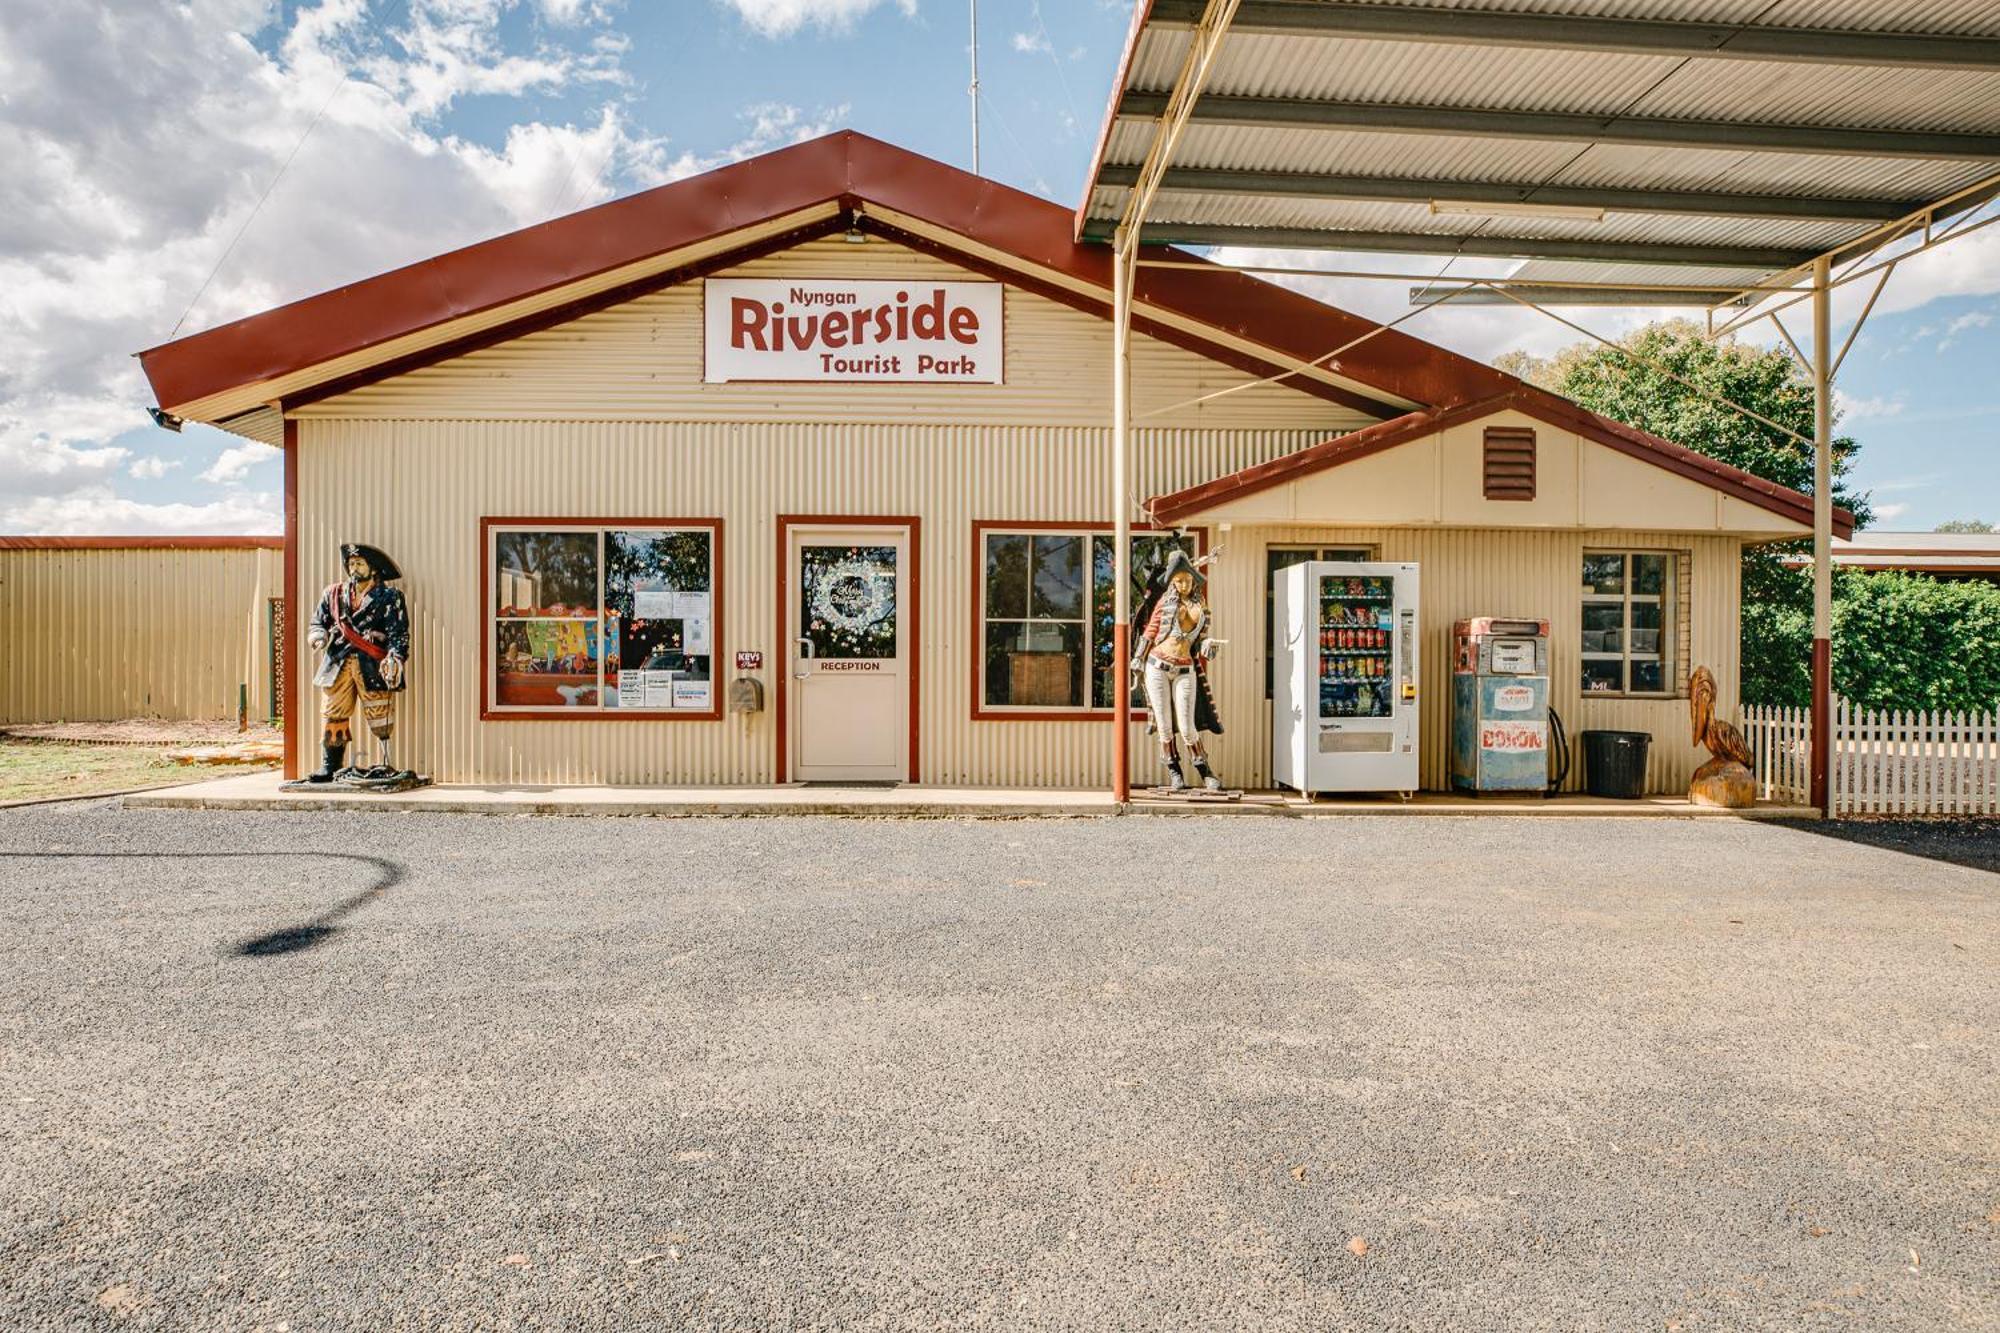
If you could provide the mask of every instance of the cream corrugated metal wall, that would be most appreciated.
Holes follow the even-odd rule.
[[[970,545],[974,520],[1072,520],[1104,511],[1104,432],[1060,429],[761,425],[726,423],[319,423],[308,425],[301,494],[327,498],[305,508],[301,530],[305,586],[314,589],[337,576],[337,543],[362,539],[387,548],[405,568],[416,636],[411,688],[403,701],[402,756],[446,781],[682,783],[770,781],[775,747],[772,714],[713,722],[479,721],[479,517],[486,515],[725,517],[721,662],[743,648],[765,652],[767,690],[781,683],[774,635],[777,513],[915,514],[922,518],[920,777],[938,783],[1073,785],[1107,782],[1110,762],[1101,723],[971,720],[977,563]],[[1685,700],[1583,699],[1579,684],[1582,552],[1589,547],[1687,551],[1689,572],[1675,611],[1687,651],[1674,667],[1680,677],[1700,662],[1717,672],[1725,717],[1736,708],[1739,544],[1735,538],[1668,533],[1295,527],[1210,532],[1226,548],[1214,575],[1215,634],[1229,641],[1215,675],[1226,734],[1214,741],[1217,762],[1232,783],[1268,783],[1271,715],[1263,695],[1265,546],[1275,544],[1374,545],[1381,559],[1422,565],[1422,784],[1447,786],[1452,623],[1479,614],[1542,616],[1552,621],[1552,698],[1572,733],[1599,727],[1651,731],[1650,789],[1680,790],[1702,757],[1688,741]],[[1307,442],[1255,433],[1142,432],[1138,466],[1164,490],[1233,470]],[[1135,775],[1152,780],[1151,747],[1134,738]]]
[[[1261,786],[1269,781],[1271,708],[1262,696],[1266,653],[1262,582],[1268,545],[1375,546],[1380,560],[1421,565],[1420,778],[1425,789],[1448,787],[1451,692],[1450,643],[1456,620],[1481,615],[1547,618],[1551,628],[1551,700],[1572,738],[1585,728],[1645,730],[1654,736],[1648,767],[1649,791],[1681,791],[1704,756],[1690,742],[1685,699],[1585,699],[1580,688],[1581,562],[1585,549],[1638,549],[1688,552],[1689,575],[1676,606],[1686,654],[1673,668],[1682,679],[1696,663],[1709,665],[1719,679],[1719,715],[1733,717],[1738,701],[1740,544],[1735,537],[1655,532],[1261,526],[1216,534],[1227,548],[1214,577],[1215,634],[1230,641],[1216,678],[1224,725],[1232,729],[1216,744],[1233,780]],[[1581,786],[1580,756],[1569,785]]]
[[[0,548],[0,723],[151,717],[189,719],[233,717],[238,709],[238,685],[248,685],[252,718],[270,713],[268,599],[282,594],[282,551],[266,548]]]
[[[1010,286],[1005,293],[1005,385],[995,386],[904,383],[703,383],[702,284],[691,282],[307,406],[295,414],[303,418],[584,420],[913,421],[1049,426],[1109,424],[1109,324],[1103,319]],[[1242,388],[1250,377],[1225,365],[1151,338],[1134,338],[1134,412],[1143,415],[1227,387],[1241,391],[1149,423],[1180,428],[1316,430],[1324,437],[1367,424],[1374,418],[1282,385]],[[984,276],[910,249],[878,240],[856,247],[833,239],[813,242],[727,270],[728,277],[832,277],[910,281],[984,281]]]
[[[594,783],[765,782],[773,778],[773,714],[716,721],[479,721],[479,654],[486,623],[479,597],[479,519],[483,516],[724,517],[723,621],[716,656],[725,669],[739,649],[765,652],[767,691],[782,680],[775,624],[777,514],[920,515],[920,774],[929,782],[1074,785],[1107,782],[1110,765],[1103,722],[972,721],[973,520],[1085,520],[1107,512],[1108,431],[1059,428],[736,423],[416,422],[310,421],[301,428],[301,583],[310,596],[338,575],[338,544],[363,540],[390,552],[405,572],[414,634],[410,687],[401,705],[398,757],[447,782]],[[1140,473],[1164,488],[1186,485],[1303,447],[1319,433],[1146,431],[1136,449]],[[300,650],[298,688],[310,699],[309,662]],[[308,747],[317,743],[309,721],[300,732]]]

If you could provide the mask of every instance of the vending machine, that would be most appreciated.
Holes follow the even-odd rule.
[[[1418,785],[1419,660],[1418,655],[1419,567],[1412,563],[1354,562],[1307,562],[1274,574],[1273,645],[1273,778],[1278,783],[1306,793],[1352,791],[1414,792]]]

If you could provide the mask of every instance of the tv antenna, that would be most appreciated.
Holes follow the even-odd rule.
[[[971,76],[968,93],[971,102],[972,170],[974,175],[980,174],[979,85],[977,25],[978,15],[978,0],[969,0],[970,10],[970,48]]]

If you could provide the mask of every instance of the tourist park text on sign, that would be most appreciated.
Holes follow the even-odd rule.
[[[1003,380],[1002,287],[1000,283],[815,279],[710,279],[704,284],[705,378],[708,382],[753,381],[825,381],[999,383]]]

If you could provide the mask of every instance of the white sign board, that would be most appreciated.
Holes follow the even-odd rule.
[[[709,278],[704,283],[705,381],[1003,383],[1002,284],[991,282]]]

